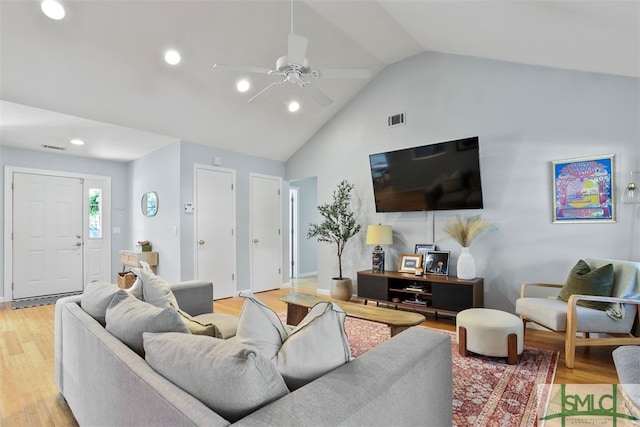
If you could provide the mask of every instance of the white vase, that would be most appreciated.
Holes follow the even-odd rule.
[[[470,280],[476,278],[476,268],[474,258],[470,252],[468,247],[463,247],[460,255],[458,259],[457,268],[457,278],[464,280]]]

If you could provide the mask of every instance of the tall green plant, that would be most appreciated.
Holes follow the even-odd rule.
[[[333,193],[333,202],[323,204],[317,207],[320,214],[324,219],[318,224],[310,224],[309,230],[307,234],[307,238],[317,238],[319,242],[335,243],[337,246],[337,251],[339,275],[337,278],[342,281],[343,278],[341,257],[345,246],[348,240],[360,231],[361,225],[357,224],[354,213],[351,209],[350,203],[351,199],[351,195],[354,185],[344,179]]]

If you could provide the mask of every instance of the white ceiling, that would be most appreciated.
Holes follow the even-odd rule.
[[[286,53],[287,35],[290,30],[290,2],[277,0],[64,1],[68,16],[57,22],[44,17],[36,0],[0,0],[0,144],[42,150],[41,144],[65,147],[68,154],[127,161],[179,140],[285,161],[370,81],[366,80],[320,80],[315,84],[335,101],[330,107],[320,108],[299,87],[286,86],[267,99],[249,105],[248,99],[276,78],[212,68],[217,63],[273,67],[276,58]],[[312,67],[368,67],[374,76],[387,65],[424,51],[435,51],[640,78],[640,0],[567,1],[481,0],[362,0],[294,0],[294,32],[310,38],[307,54]],[[173,68],[163,62],[163,51],[170,47],[180,50],[183,61]],[[253,87],[246,95],[236,92],[233,85],[239,77],[251,77]],[[286,111],[286,103],[296,97],[303,106],[295,115]],[[68,144],[70,137],[82,138],[88,143],[79,149]]]

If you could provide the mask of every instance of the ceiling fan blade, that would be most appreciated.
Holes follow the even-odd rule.
[[[335,78],[356,79],[366,79],[370,78],[371,74],[369,70],[365,68],[328,68],[326,69],[321,69],[317,70],[320,78],[324,78],[331,79]]]
[[[325,107],[333,103],[333,100],[326,95],[319,89],[311,83],[307,83],[303,88],[309,91],[310,96],[320,105],[323,107]]]
[[[288,36],[288,44],[287,59],[289,63],[301,65],[304,63],[307,48],[308,44],[308,38],[306,37],[290,33]]]
[[[252,73],[264,74],[268,74],[271,70],[270,68],[253,66],[249,66],[235,65],[216,63],[213,67],[217,69],[227,69]]]
[[[260,99],[265,98],[267,97],[279,87],[283,86],[283,82],[279,81],[277,81],[272,83],[268,86],[259,92],[247,101],[249,103],[253,102]]]

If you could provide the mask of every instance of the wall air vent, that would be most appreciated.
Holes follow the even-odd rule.
[[[388,127],[392,127],[402,125],[406,124],[405,123],[405,113],[403,112],[399,113],[388,116],[387,123]]]
[[[62,151],[64,151],[67,149],[64,147],[55,146],[44,144],[42,144],[41,147],[46,149]]]

